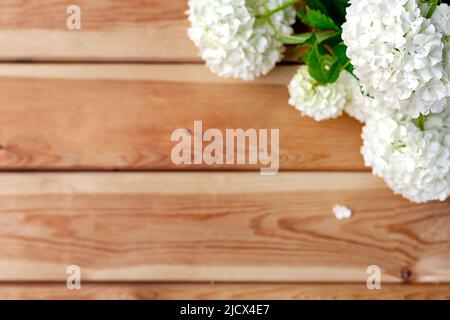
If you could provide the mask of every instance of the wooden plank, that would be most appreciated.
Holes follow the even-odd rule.
[[[201,62],[199,51],[186,35],[189,24],[185,13],[188,7],[187,0],[98,0],[94,1],[79,0],[75,3],[81,8],[81,30],[67,30],[66,21],[69,16],[66,12],[69,5],[74,5],[72,0],[27,0],[23,1],[5,0],[0,2],[0,42],[9,44],[0,50],[0,61],[118,61]],[[285,54],[286,61],[297,61],[299,54],[295,49],[288,47]]]
[[[419,300],[429,299],[434,300],[450,299],[450,284],[435,285],[413,284],[384,284],[380,290],[368,290],[364,284],[312,284],[308,283],[302,284],[249,284],[245,283],[223,284],[149,283],[83,283],[81,290],[67,290],[65,284],[47,283],[22,283],[18,284],[10,283],[8,284],[0,284],[0,299],[5,300],[31,299],[52,300],[69,300],[73,299],[102,300],[178,300],[182,299],[197,300],[273,300],[281,299],[286,300],[316,300],[321,299],[346,300],[355,299],[359,300],[378,299],[388,300],[392,299]]]
[[[280,170],[366,170],[359,152],[361,127],[355,120],[345,117],[335,120],[318,123],[308,118],[301,118],[299,112],[288,105],[287,84],[296,70],[295,66],[281,66],[268,76],[252,82],[218,79],[201,65],[142,65],[40,64],[31,66],[27,64],[1,64],[0,72],[0,170],[114,170],[130,170],[203,169],[243,170],[256,169],[260,166],[200,165],[174,166],[170,158],[171,150],[177,144],[171,141],[171,133],[178,128],[193,129],[194,120],[202,120],[204,130],[209,128],[228,129],[280,129]]]
[[[82,281],[248,281],[366,282],[368,265],[378,265],[382,272],[382,283],[411,282],[415,283],[450,282],[450,203],[413,204],[391,193],[380,180],[367,173],[282,173],[270,177],[249,173],[31,173],[0,174],[0,281],[65,281],[67,265],[81,266]],[[335,204],[344,204],[354,211],[350,220],[337,220],[330,211]]]
[[[81,30],[67,30],[66,21],[69,16],[66,12],[68,6],[75,3],[70,0],[27,0],[23,1],[3,0],[0,4],[0,43],[6,44],[0,52],[0,60],[58,60],[71,61],[96,60],[117,61],[121,60],[132,61],[198,61],[198,52],[187,36],[188,23],[185,13],[187,6],[187,1],[183,0],[95,0],[79,0],[75,2],[81,9]]]

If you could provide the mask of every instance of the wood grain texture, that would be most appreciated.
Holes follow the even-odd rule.
[[[286,84],[295,72],[296,66],[280,67],[268,76],[253,82],[242,82],[217,78],[201,65],[49,65],[45,64],[31,65],[2,64],[0,70],[0,170],[154,170],[181,169],[193,170],[206,169],[243,170],[258,169],[253,165],[236,166],[232,165],[195,165],[173,166],[170,156],[172,148],[178,143],[171,141],[171,133],[178,128],[185,128],[192,131],[194,120],[202,120],[204,130],[209,128],[228,129],[280,129],[280,170],[366,170],[359,151],[361,144],[361,125],[348,117],[318,123],[308,118],[302,118],[298,111],[288,105],[288,95]]]
[[[187,8],[187,1],[183,0],[79,0],[75,2],[81,9],[81,30],[67,30],[66,21],[69,15],[65,13],[68,6],[75,3],[69,0],[1,0],[0,5],[0,42],[9,44],[0,50],[0,60],[6,61],[21,60],[52,60],[75,61],[89,60],[138,61],[198,61],[198,52],[187,36],[187,30],[188,24],[185,12]]]
[[[67,16],[66,11],[68,6],[75,3],[69,0],[2,0],[0,4],[0,43],[9,43],[0,50],[0,61],[118,61],[127,62],[131,61],[150,62],[201,62],[199,51],[186,35],[189,24],[186,13],[188,0],[79,0],[75,2],[81,8],[81,30],[68,30],[66,26]],[[297,61],[299,56],[298,50],[288,47],[285,54],[285,61]]]
[[[0,281],[66,281],[66,267],[73,264],[81,266],[83,281],[238,281],[281,282],[304,281],[366,282],[368,266],[375,264],[381,267],[383,283],[411,282],[415,283],[450,282],[450,202],[417,205],[393,195],[380,180],[366,173],[283,173],[268,178],[255,173],[53,173],[29,174],[0,174]],[[344,204],[353,210],[353,218],[343,221],[335,219],[330,209],[336,204]]]
[[[411,284],[384,284],[380,290],[368,290],[365,284],[331,284],[315,283],[293,284],[258,284],[254,283],[212,284],[162,283],[82,283],[82,290],[67,290],[65,284],[49,283],[10,283],[8,284],[0,284],[0,299],[15,300],[19,299],[62,300],[76,300],[80,299],[93,300],[178,300],[183,299],[198,300],[306,300],[332,299],[336,300],[365,299],[379,299],[388,300],[392,299],[419,300],[431,299],[436,300],[450,299],[450,285],[446,284],[437,285]]]

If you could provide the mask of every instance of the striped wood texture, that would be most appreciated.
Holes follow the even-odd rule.
[[[25,284],[0,284],[0,296],[5,299],[65,299],[69,300],[88,299],[95,299],[108,300],[112,299],[129,300],[141,299],[152,300],[182,299],[197,300],[241,300],[260,299],[264,300],[297,299],[307,300],[328,299],[348,300],[353,299],[381,299],[385,300],[402,299],[409,300],[416,299],[450,299],[450,285],[412,285],[384,284],[381,290],[368,290],[364,284],[328,284],[318,283],[284,284],[238,283],[217,284],[165,283],[121,283],[92,283],[82,284],[82,290],[67,290],[64,284],[45,283]]]
[[[280,129],[280,169],[285,170],[366,170],[359,152],[361,127],[354,119],[343,118],[338,121],[328,121],[320,125],[308,118],[302,118],[295,109],[287,106],[288,95],[286,84],[295,72],[296,66],[281,67],[266,77],[256,81],[243,83],[236,81],[217,78],[201,65],[82,65],[41,64],[34,65],[0,64],[0,169],[89,170],[131,169],[136,170],[174,169],[213,170],[255,169],[255,166],[206,165],[196,166],[174,166],[170,158],[174,144],[171,140],[171,133],[178,128],[186,128],[192,132],[194,121],[201,120],[205,129],[212,128],[273,129]]]
[[[186,18],[187,0],[77,0],[76,4],[81,8],[81,30],[67,31],[66,20],[69,16],[66,12],[68,6],[75,3],[69,0],[1,0],[0,5],[0,43],[9,44],[0,51],[0,60],[19,61],[23,60],[98,61],[199,61],[197,50],[185,35],[188,24]]]
[[[393,194],[382,181],[369,175],[359,154],[361,125],[347,117],[320,123],[299,116],[298,112],[288,106],[286,85],[296,70],[296,65],[282,65],[269,75],[254,82],[218,79],[201,65],[197,50],[186,37],[186,0],[77,0],[82,10],[82,31],[66,31],[66,7],[73,1],[59,0],[5,0],[0,2],[0,43],[6,44],[0,50],[0,206],[0,298],[80,298],[187,299],[356,298],[448,299],[450,276],[450,202],[415,205]],[[233,172],[259,169],[254,166],[175,166],[170,162],[171,132],[178,128],[192,129],[193,120],[202,120],[205,128],[280,128],[280,169],[285,172],[273,177],[262,177],[256,172]],[[65,291],[66,266],[70,264],[80,264],[84,283],[82,291]],[[382,290],[370,291],[365,288],[366,269],[372,263],[382,267]],[[351,220],[337,221],[330,211],[337,202],[348,206],[355,212]],[[204,284],[211,281],[220,281],[217,285]],[[142,172],[108,172],[113,170]]]
[[[382,182],[368,173],[304,173],[281,173],[276,176],[263,177],[255,173],[160,173],[65,173],[3,174],[0,178],[1,193],[0,236],[2,255],[0,263],[0,281],[16,280],[27,281],[65,281],[65,266],[75,264],[81,267],[85,281],[264,281],[365,282],[367,266],[375,264],[382,268],[383,282],[446,282],[450,280],[450,260],[448,203],[435,203],[419,206],[392,195]],[[336,203],[344,203],[353,209],[355,215],[350,220],[338,221],[329,210]]]

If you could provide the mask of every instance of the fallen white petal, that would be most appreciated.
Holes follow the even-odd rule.
[[[339,205],[335,205],[332,210],[336,218],[340,220],[350,218],[352,214],[351,210],[344,206]]]

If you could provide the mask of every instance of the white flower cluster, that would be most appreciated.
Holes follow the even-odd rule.
[[[431,114],[426,117],[422,131],[411,117],[389,106],[386,102],[368,97],[361,92],[359,82],[349,73],[344,71],[335,83],[324,86],[318,84],[310,75],[306,66],[301,66],[289,85],[290,98],[289,103],[294,106],[304,114],[314,118],[318,121],[338,117],[344,110],[352,116],[365,124],[363,131],[363,146],[361,150],[367,166],[371,166],[375,175],[382,177],[396,194],[400,194],[414,202],[424,202],[434,200],[446,200],[450,195],[450,107],[438,114]]]
[[[433,114],[427,117],[424,123],[424,130],[419,129],[411,118],[399,112],[380,106],[378,111],[370,116],[363,130],[363,143],[362,152],[367,166],[372,166],[374,174],[383,178],[396,194],[400,194],[411,201],[419,203],[434,200],[445,201],[450,195],[450,107],[439,114]]]
[[[189,9],[188,13],[191,24],[188,34],[191,39],[200,50],[201,56],[211,70],[220,76],[238,78],[245,80],[251,80],[259,76],[264,75],[274,68],[275,64],[281,60],[284,50],[283,44],[276,38],[276,34],[267,21],[256,16],[283,4],[285,0],[188,0]],[[288,8],[273,14],[270,18],[275,27],[283,33],[289,35],[293,33],[291,26],[295,21],[295,12],[293,8]]]
[[[356,119],[362,123],[365,123],[372,113],[377,110],[378,103],[375,99],[370,97],[363,93],[360,85],[357,79],[348,72],[342,72],[346,75],[344,79],[346,84],[347,96],[347,102],[344,109],[347,114]]]
[[[347,20],[344,24],[342,37],[348,48],[347,54],[355,68],[355,73],[359,79],[364,90],[372,96],[387,102],[394,108],[403,112],[416,119],[421,114],[438,113],[448,106],[450,97],[448,75],[448,50],[443,50],[448,44],[448,39],[445,35],[448,31],[448,21],[449,9],[447,4],[440,5],[431,19],[425,18],[418,0],[397,0],[393,1],[377,0],[350,0],[350,5],[347,10]]]
[[[325,120],[339,117],[344,111],[361,122],[365,122],[370,113],[376,106],[375,100],[363,94],[356,78],[346,71],[342,71],[337,81],[331,84],[325,85],[320,85],[310,74],[307,66],[301,66],[296,74],[291,81],[288,87],[290,95],[289,104],[299,110],[302,114],[313,118],[317,121]]]
[[[341,73],[341,77],[334,83],[326,85],[320,85],[310,74],[307,66],[301,66],[296,74],[291,81],[288,87],[290,95],[289,104],[294,107],[303,114],[311,117],[318,121],[339,117],[343,112],[345,104],[347,100],[346,86],[343,80],[343,73]]]
[[[438,6],[437,7],[433,14],[431,18],[431,21],[438,31],[447,36],[449,36],[450,34],[450,7],[447,3],[443,3]]]
[[[447,89],[447,103],[446,108],[450,108],[450,45],[450,7],[448,4],[442,3],[436,9],[431,19],[437,30],[443,34],[444,49],[443,52],[443,59],[444,63],[443,76],[442,80]]]

